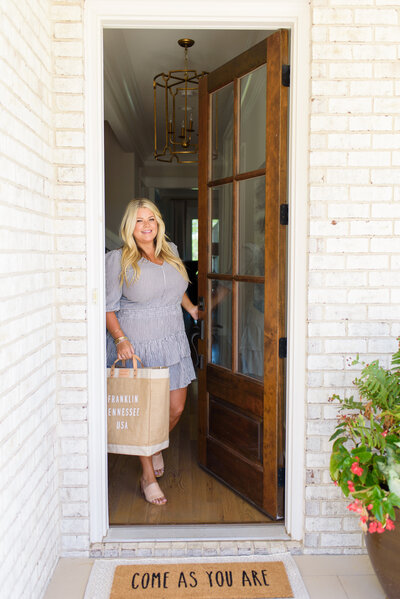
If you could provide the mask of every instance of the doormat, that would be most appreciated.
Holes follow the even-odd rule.
[[[232,599],[236,597],[242,599],[286,598],[294,596],[282,561],[278,561],[254,564],[246,564],[245,562],[220,564],[212,563],[201,564],[191,563],[185,565],[181,564],[161,565],[157,564],[140,566],[136,565],[118,565],[115,570],[110,599],[126,599],[135,597],[157,599],[178,599],[182,598],[213,599]]]
[[[85,594],[85,599],[128,599],[132,598],[151,599],[310,599],[294,560],[289,553],[279,554],[242,557],[214,558],[212,563],[206,558],[153,558],[131,560],[105,559],[95,560]]]

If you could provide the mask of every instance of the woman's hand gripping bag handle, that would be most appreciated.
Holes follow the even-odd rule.
[[[143,368],[143,364],[140,358],[135,353],[132,358],[133,368],[133,372],[135,378],[137,374],[138,362],[140,362],[142,368]],[[115,373],[115,371],[116,363],[120,361],[122,362],[123,367],[125,367],[126,361],[121,359],[117,358],[114,362],[110,369],[110,377],[114,377]]]

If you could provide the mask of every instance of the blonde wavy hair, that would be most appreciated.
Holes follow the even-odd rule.
[[[143,257],[139,248],[136,243],[133,233],[136,225],[137,217],[137,213],[140,208],[146,208],[154,214],[158,226],[155,241],[155,256],[172,265],[183,277],[187,281],[189,281],[186,269],[181,259],[174,254],[167,240],[165,233],[165,225],[160,212],[156,205],[147,198],[132,199],[128,204],[121,222],[120,229],[120,235],[124,243],[122,249],[120,285],[125,281],[128,286],[140,277],[140,271],[139,260]],[[133,274],[132,278],[128,281],[128,269],[132,266]]]

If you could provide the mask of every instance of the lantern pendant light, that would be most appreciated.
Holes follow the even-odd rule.
[[[198,112],[197,104],[198,94],[198,85],[201,77],[208,73],[204,72],[198,73],[188,67],[188,49],[195,43],[192,39],[184,38],[177,41],[184,50],[184,68],[174,70],[156,75],[153,80],[154,102],[154,158],[159,161],[171,162],[175,159],[179,163],[196,163],[198,150],[198,133],[195,126]],[[164,117],[158,116],[161,111]]]

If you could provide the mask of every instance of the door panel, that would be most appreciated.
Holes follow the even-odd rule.
[[[236,450],[249,459],[262,463],[262,420],[252,417],[246,412],[240,410],[233,406],[210,395],[209,408],[209,434],[211,438],[217,439],[222,443]]]
[[[209,364],[207,367],[207,380],[209,389],[211,394],[221,399],[226,399],[232,404],[259,418],[263,418],[263,391],[262,387],[258,382],[246,379],[247,377],[238,376],[226,369],[223,370],[215,366]]]
[[[205,468],[274,518],[283,517],[283,488],[277,480],[284,466],[284,360],[279,357],[279,338],[285,336],[285,226],[280,224],[280,203],[286,203],[286,156],[287,88],[283,87],[281,77],[282,64],[287,64],[287,31],[280,30],[201,80],[199,93],[200,137],[199,170],[199,294],[204,300],[204,334],[199,343],[199,350],[203,357],[203,367],[199,373],[199,461]]]
[[[229,485],[236,491],[254,503],[259,506],[262,502],[263,488],[263,474],[261,466],[256,466],[253,461],[247,459],[231,448],[209,437],[207,444],[207,468],[220,479]]]

